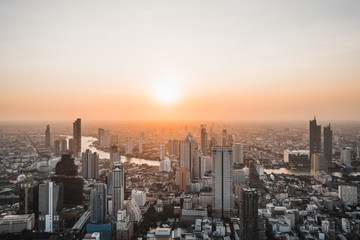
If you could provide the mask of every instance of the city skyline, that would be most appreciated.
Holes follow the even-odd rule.
[[[44,3],[43,2],[0,2],[2,36],[0,40],[0,79],[2,87],[0,91],[0,121],[68,120],[78,117],[89,120],[153,121],[161,120],[218,121],[249,121],[306,120],[315,114],[321,119],[335,121],[358,121],[360,117],[358,108],[360,83],[358,63],[360,59],[359,2],[350,0],[347,4],[336,1],[328,1],[324,4],[307,1],[292,3],[287,1],[267,2],[230,2],[226,4],[214,1],[184,1],[171,3],[162,1],[132,3],[128,2],[105,5],[93,1],[79,2]]]

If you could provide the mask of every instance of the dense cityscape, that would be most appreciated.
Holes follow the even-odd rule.
[[[72,123],[55,123],[51,125],[38,123],[14,123],[2,124],[0,131],[1,188],[0,199],[0,225],[1,239],[233,239],[358,239],[360,235],[360,208],[358,204],[360,127],[355,124],[319,124],[315,118],[308,123],[289,124],[281,123],[266,124],[234,123],[132,123],[105,123],[101,126],[93,122],[87,123],[78,118]]]
[[[360,240],[360,13],[360,0],[303,0],[299,1],[279,0],[234,1],[202,0],[151,0],[111,1],[83,0],[71,1],[13,0],[0,3],[0,240],[294,240]]]

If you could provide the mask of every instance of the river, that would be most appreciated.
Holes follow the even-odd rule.
[[[295,175],[310,175],[310,169],[309,171],[305,170],[291,170],[284,168],[280,168],[278,169],[264,169],[264,173],[265,172],[268,174],[274,173],[275,174],[280,174]],[[331,172],[331,175],[334,176],[342,178],[343,172]],[[351,172],[347,174],[350,176],[356,176],[360,175],[360,172]]]
[[[87,149],[91,150],[92,152],[96,152],[99,154],[99,158],[104,158],[109,159],[110,157],[110,153],[108,152],[106,152],[96,148],[93,144],[94,141],[97,141],[97,138],[86,136],[82,136],[81,141],[82,148],[82,152],[86,150]],[[144,159],[121,156],[121,162],[128,162],[133,163],[138,165],[147,164],[151,166],[159,166],[160,164],[160,162],[159,161],[149,160]],[[66,136],[66,138],[67,140],[73,137],[71,136]]]

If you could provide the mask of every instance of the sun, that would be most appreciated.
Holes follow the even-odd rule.
[[[163,104],[170,104],[174,103],[178,101],[180,97],[180,93],[179,84],[174,77],[166,77],[164,78],[163,78],[159,81],[155,83],[153,91],[154,98],[159,102]]]

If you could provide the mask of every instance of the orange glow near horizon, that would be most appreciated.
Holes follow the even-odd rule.
[[[55,120],[71,120],[77,117],[87,120],[155,121],[159,120],[248,121],[306,120],[315,115],[322,119],[360,121],[360,26],[360,1],[343,2],[330,0],[323,4],[311,1],[292,2],[281,0],[275,4],[269,1],[253,2],[236,1],[225,3],[213,0],[155,1],[117,2],[108,5],[92,0],[72,2],[64,1],[40,3],[0,1],[0,26],[2,30],[0,41],[0,121]]]

